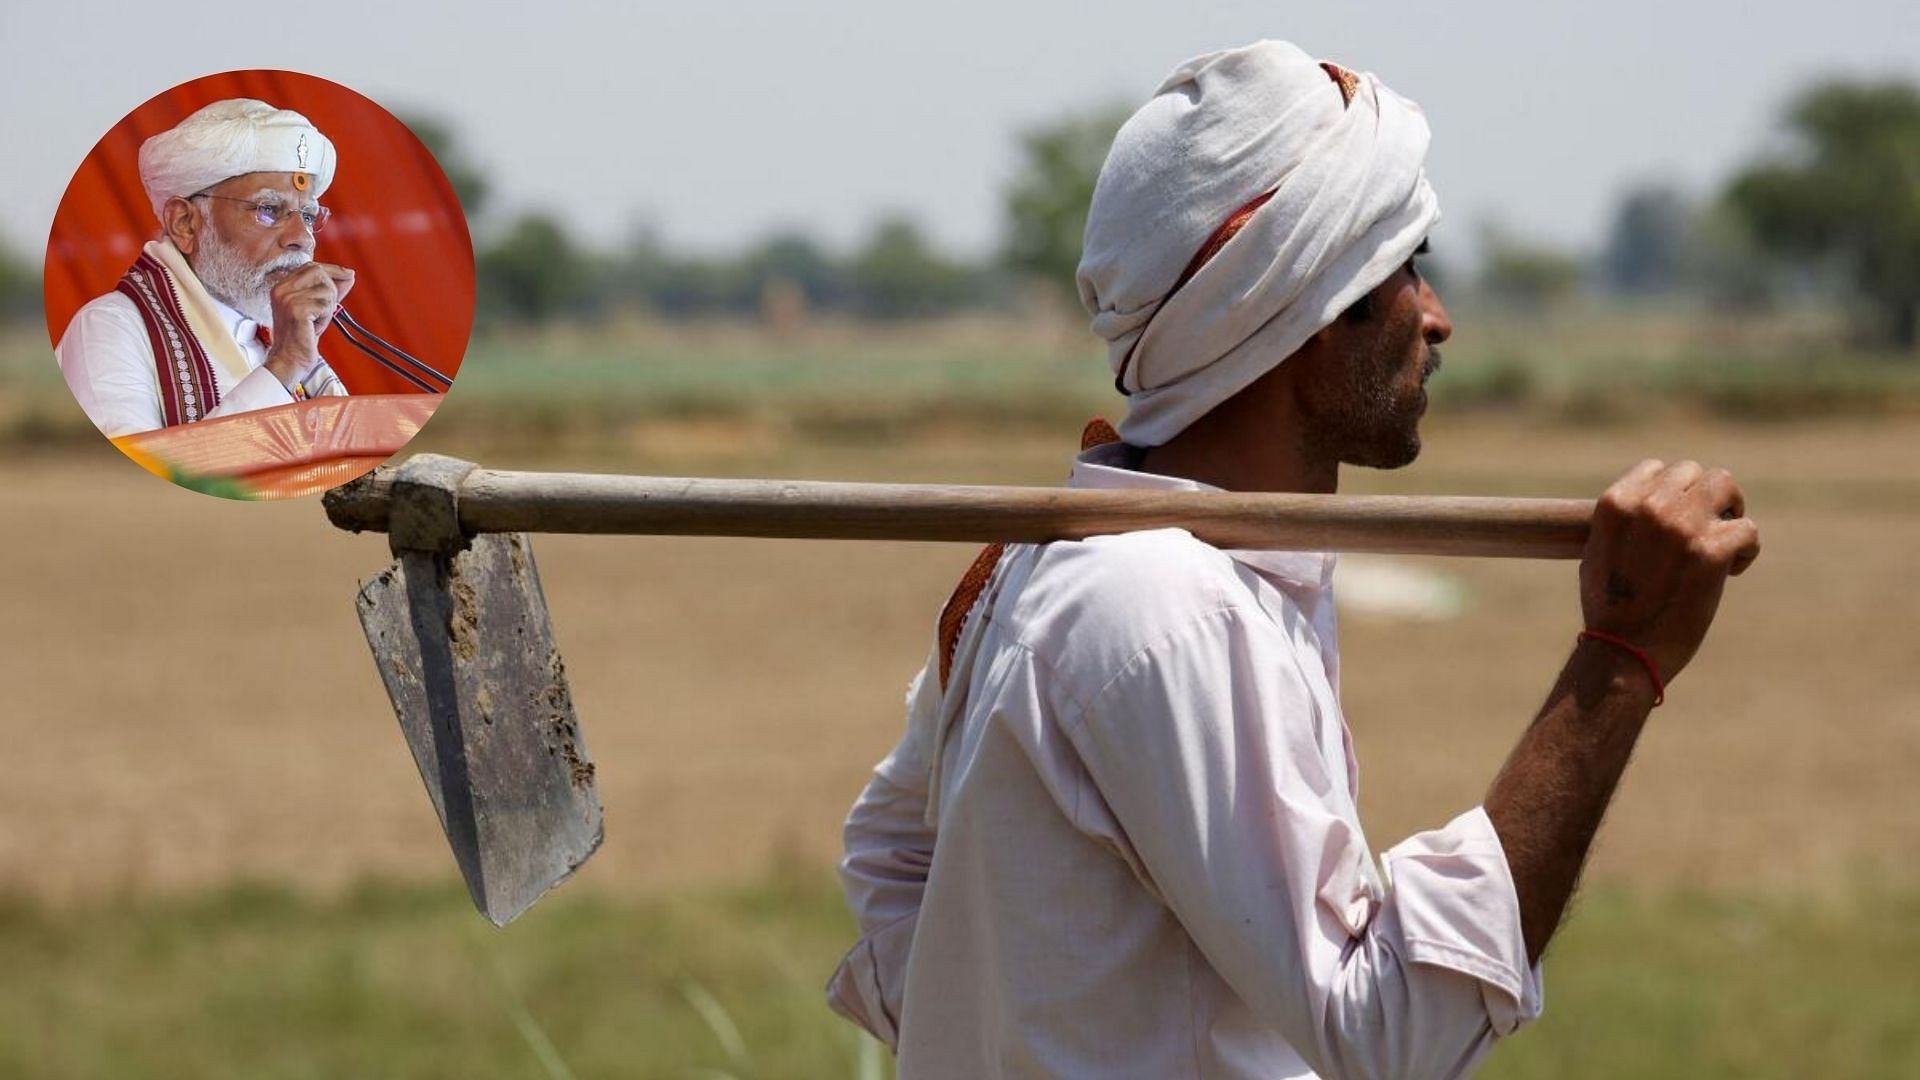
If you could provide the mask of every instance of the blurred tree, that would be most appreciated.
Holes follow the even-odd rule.
[[[809,307],[816,309],[829,309],[839,306],[845,300],[846,286],[844,272],[813,239],[796,231],[781,231],[765,239],[744,256],[744,276],[754,297],[760,297],[776,281],[784,281],[799,289]]]
[[[556,220],[544,214],[532,213],[517,218],[498,241],[482,249],[476,261],[482,313],[533,321],[544,321],[564,312],[584,310],[593,301],[596,269],[588,255],[576,247]]]
[[[10,243],[0,238],[0,319],[8,322],[23,321],[40,318],[43,310],[40,274],[32,264],[18,253]]]
[[[791,229],[775,231],[737,255],[691,256],[673,252],[651,228],[635,231],[613,259],[591,268],[600,278],[593,295],[616,303],[637,302],[670,319],[717,315],[767,317],[776,309],[790,328],[812,312],[847,312],[871,318],[904,318],[933,316],[992,301],[989,278],[977,268],[939,255],[912,221],[897,216],[881,220],[859,250],[847,257],[837,256],[806,233]]]
[[[1669,292],[1683,285],[1689,263],[1689,250],[1695,239],[1696,212],[1692,203],[1679,189],[1664,183],[1646,183],[1629,188],[1617,207],[1600,262],[1601,277],[1607,288],[1617,293],[1647,295]]]
[[[1795,284],[1792,268],[1760,245],[1746,219],[1723,200],[1702,210],[1695,221],[1685,262],[1685,280],[1710,302],[1736,309],[1754,311],[1770,308]]]
[[[484,172],[472,162],[458,145],[452,128],[447,122],[429,116],[409,115],[400,118],[433,156],[454,189],[464,213],[470,221],[477,220],[482,214],[492,187]]]
[[[1517,239],[1496,226],[1485,230],[1480,278],[1480,288],[1496,300],[1524,310],[1537,311],[1557,304],[1576,292],[1582,279],[1581,262],[1575,255],[1536,243]]]
[[[1874,336],[1910,351],[1920,347],[1920,87],[1907,80],[1833,81],[1811,87],[1791,102],[1785,118],[1792,140],[1786,152],[1751,166],[1730,183],[1725,198],[1764,249],[1797,259],[1834,259],[1847,273],[1870,318],[1868,328]]]
[[[847,268],[856,308],[861,314],[884,319],[931,316],[947,313],[972,299],[976,291],[976,276],[965,267],[944,259],[931,249],[918,227],[910,220],[898,216],[883,219]]]
[[[751,311],[754,305],[754,294],[741,271],[739,260],[686,257],[662,251],[644,280],[644,295],[652,308],[670,318],[716,313],[737,314]]]
[[[668,268],[669,258],[657,227],[650,222],[640,221],[630,227],[624,240],[605,264],[602,275],[602,287],[609,304],[619,308],[659,308],[656,292]]]
[[[1070,298],[1077,295],[1074,276],[1080,257],[1088,210],[1098,174],[1116,133],[1131,111],[1123,107],[1112,106],[1025,131],[1020,137],[1020,161],[1017,174],[1005,195],[1006,220],[1001,262],[1009,268],[1045,280]]]

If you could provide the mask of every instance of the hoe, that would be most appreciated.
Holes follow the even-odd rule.
[[[1579,558],[1594,505],[1580,500],[1162,492],[705,479],[498,471],[440,455],[420,454],[332,490],[324,500],[329,519],[341,529],[386,531],[395,561],[359,590],[358,613],[400,724],[475,905],[495,925],[505,925],[590,858],[604,836],[594,770],[559,657],[528,534],[551,533],[1045,543],[1135,530],[1180,528],[1217,547],[1497,557]]]

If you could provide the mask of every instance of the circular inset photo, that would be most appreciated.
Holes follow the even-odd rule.
[[[473,247],[455,190],[426,147],[406,126],[370,99],[325,79],[287,71],[245,70],[198,78],[149,99],[107,132],[77,169],[55,216],[45,260],[44,304],[58,365],[76,401],[105,436],[141,466],[182,486],[232,498],[287,498],[317,493],[367,472],[406,445],[452,387],[472,326],[475,298]]]

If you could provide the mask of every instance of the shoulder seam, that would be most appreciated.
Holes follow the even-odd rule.
[[[1070,724],[1063,725],[1070,735],[1081,726],[1093,703],[1105,696],[1121,679],[1138,666],[1145,657],[1157,651],[1173,638],[1219,616],[1237,617],[1238,604],[1222,603],[1215,607],[1196,614],[1174,626],[1152,640],[1142,645],[1117,665],[1113,672],[1085,702],[1075,701],[1079,711]]]

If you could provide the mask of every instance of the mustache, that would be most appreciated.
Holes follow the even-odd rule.
[[[274,259],[260,267],[257,279],[263,284],[281,275],[297,270],[313,261],[312,255],[304,252],[292,252]]]
[[[1422,381],[1425,382],[1442,367],[1442,354],[1438,347],[1430,347],[1428,351],[1428,357],[1422,369]]]

